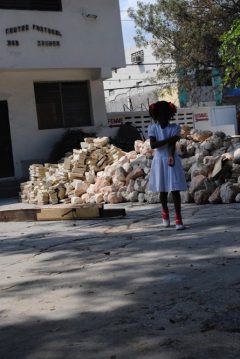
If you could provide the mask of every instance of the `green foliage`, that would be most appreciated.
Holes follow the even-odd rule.
[[[229,86],[234,87],[240,86],[240,21],[238,18],[233,24],[230,30],[224,33],[220,38],[222,43],[220,49],[220,56],[222,60],[224,68],[224,84]]]
[[[154,54],[160,61],[167,63],[163,66],[159,67],[158,78],[170,85],[178,79],[185,89],[190,89],[192,85],[194,75],[196,71],[214,67],[219,68],[221,64],[219,53],[219,49],[220,43],[219,38],[225,31],[229,30],[233,20],[239,16],[240,8],[238,2],[231,0],[226,1],[218,0],[156,0],[154,4],[144,3],[138,0],[136,9],[131,8],[128,10],[129,16],[135,21],[136,34],[135,41],[138,46],[144,46],[148,44],[152,46]],[[178,76],[184,68],[184,76]]]

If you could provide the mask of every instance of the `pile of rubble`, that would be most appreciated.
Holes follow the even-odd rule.
[[[148,192],[147,187],[153,154],[148,141],[135,141],[135,151],[125,152],[110,144],[107,137],[100,138],[85,138],[81,145],[81,149],[75,149],[57,164],[34,164],[30,166],[30,181],[21,184],[21,202],[43,205],[47,204],[68,203],[74,204],[97,203],[146,202],[151,203],[159,203],[159,194]],[[178,151],[181,157],[188,184],[188,191],[181,193],[183,203],[194,202],[198,204],[211,203],[223,203],[240,202],[240,139],[227,136],[222,132],[213,133],[209,131],[190,130],[187,126],[182,126],[182,137],[178,144]]]

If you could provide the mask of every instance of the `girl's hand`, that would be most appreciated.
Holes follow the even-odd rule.
[[[171,143],[176,143],[180,138],[180,137],[176,135],[171,137],[170,136],[169,141]]]
[[[175,165],[175,160],[173,156],[169,156],[168,159],[168,164],[171,168],[172,167]]]

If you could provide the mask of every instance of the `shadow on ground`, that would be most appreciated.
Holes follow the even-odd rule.
[[[156,207],[132,207],[125,219],[40,223],[22,223],[10,232],[11,223],[1,224],[0,256],[1,262],[0,355],[0,359],[39,359],[112,358],[209,359],[238,359],[240,355],[240,310],[239,297],[240,289],[239,268],[240,264],[239,211],[238,206],[206,206],[198,207],[189,205],[183,208],[188,230],[176,232],[174,228],[166,229],[161,228]],[[219,215],[224,212],[224,217]]]

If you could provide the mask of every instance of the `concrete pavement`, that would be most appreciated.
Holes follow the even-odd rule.
[[[159,205],[128,204],[117,206],[126,208],[127,216],[122,218],[61,222],[42,222],[0,223],[0,270],[1,274],[0,295],[0,359],[130,359],[134,358],[161,359],[240,359],[240,233],[240,204],[198,206],[194,204],[183,205],[183,216],[188,229],[177,232],[173,227],[166,229],[161,227],[159,216]],[[1,201],[1,208],[15,208],[22,205],[13,200]]]

